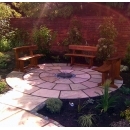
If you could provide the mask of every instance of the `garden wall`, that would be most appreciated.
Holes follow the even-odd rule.
[[[68,29],[69,29],[70,21],[75,18],[79,21],[82,26],[82,34],[85,40],[90,45],[94,46],[96,45],[99,38],[100,38],[99,33],[98,26],[102,23],[103,17],[91,16],[81,17],[79,16],[75,17],[75,16],[68,19],[58,18],[57,18],[53,20],[49,20],[45,18],[35,19],[37,18],[11,18],[11,26],[14,27],[20,28],[26,30],[31,34],[32,32],[33,27],[43,25],[45,25],[50,29],[57,32],[57,36],[56,40],[53,44],[51,49],[54,51],[61,52],[64,50],[62,46],[60,46],[63,40],[66,38]],[[118,36],[115,41],[115,45],[117,48],[117,52],[120,56],[124,57],[126,50],[127,42],[129,42],[130,40],[130,21],[122,16],[120,16],[114,18],[115,25],[118,31]],[[84,45],[86,43],[85,41]]]

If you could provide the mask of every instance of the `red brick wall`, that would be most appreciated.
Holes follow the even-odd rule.
[[[80,22],[82,26],[82,35],[89,45],[95,45],[97,44],[97,40],[100,38],[99,34],[98,27],[101,23],[103,19],[103,17],[91,16],[81,16],[83,17],[78,16],[76,17],[72,17],[69,19],[58,18],[54,20],[50,20],[43,18],[39,19],[31,18],[12,18],[11,21],[11,26],[24,29],[31,33],[34,26],[46,25],[49,29],[53,29],[52,30],[57,32],[57,38],[55,42],[53,43],[52,48],[53,51],[62,52],[63,52],[63,47],[59,46],[58,46],[57,42],[61,43],[63,41],[66,36],[67,32],[69,28],[70,22],[73,18],[77,18]],[[118,36],[115,41],[115,46],[117,47],[117,51],[119,55],[123,57],[125,54],[127,43],[129,40],[130,42],[130,21],[127,19],[121,16],[119,17],[115,17],[114,20],[115,21],[115,25],[118,31]]]

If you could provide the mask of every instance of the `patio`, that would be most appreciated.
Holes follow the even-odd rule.
[[[38,117],[41,116],[36,113],[36,112],[44,103],[44,101],[48,98],[72,99],[87,98],[91,98],[99,95],[96,93],[98,93],[102,95],[102,86],[97,87],[97,84],[101,82],[101,73],[85,67],[74,66],[72,67],[62,63],[55,63],[51,64],[40,64],[39,66],[40,68],[27,70],[27,73],[17,72],[19,71],[13,71],[6,77],[6,81],[13,89],[5,94],[1,94],[0,100],[1,114],[2,116],[0,120],[0,126],[4,126],[8,124],[10,126],[29,126],[33,118],[34,125],[35,126],[59,126],[61,125],[56,122],[51,120],[45,119],[45,117]],[[57,78],[57,74],[61,72],[64,72],[71,73],[76,76],[68,79],[61,78]],[[117,85],[119,89],[122,86],[123,82],[122,80],[115,80],[115,85]],[[110,88],[110,92],[114,91],[117,89],[113,88]],[[9,122],[13,120],[19,120],[11,124]],[[6,110],[6,114],[2,112]],[[22,113],[25,113],[24,118]]]

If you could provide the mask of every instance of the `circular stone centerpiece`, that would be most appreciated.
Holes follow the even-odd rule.
[[[60,74],[59,72],[56,76],[59,78],[70,78],[75,77],[75,75],[70,73],[62,72]]]

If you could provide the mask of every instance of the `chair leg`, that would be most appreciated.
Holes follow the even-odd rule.
[[[102,79],[101,83],[98,84],[98,86],[99,86],[103,85],[106,80],[107,80],[108,76],[108,72],[104,72],[106,73],[102,73]]]

